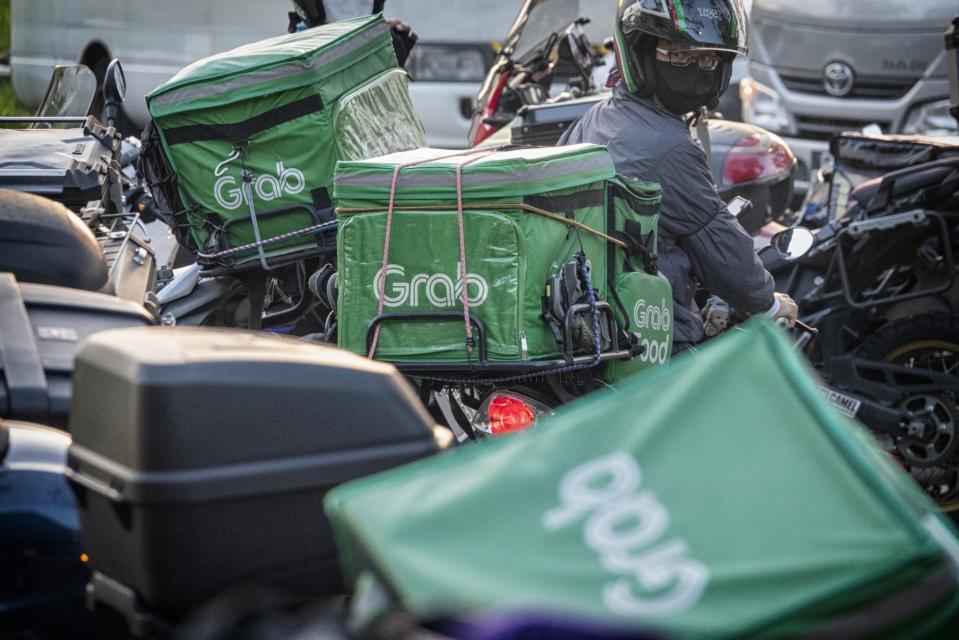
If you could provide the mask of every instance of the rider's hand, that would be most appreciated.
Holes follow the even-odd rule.
[[[418,40],[418,35],[412,29],[410,25],[395,19],[392,19],[387,21],[392,32],[395,52],[400,66],[404,66],[407,59],[411,51]]]
[[[397,19],[389,19],[387,22],[391,30],[396,33],[415,44],[418,40],[418,34],[414,31],[412,29],[410,25]]]
[[[768,315],[785,324],[790,329],[794,327],[798,318],[798,304],[788,295],[783,293],[775,292],[775,302],[772,309],[768,313]]]

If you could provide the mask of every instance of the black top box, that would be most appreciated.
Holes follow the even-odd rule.
[[[322,496],[336,484],[429,455],[437,450],[430,418],[406,380],[391,365],[370,361],[341,350],[287,338],[229,330],[157,327],[104,332],[89,339],[78,353],[70,428],[74,439],[68,456],[69,474],[80,499],[84,541],[93,569],[109,578],[111,594],[117,585],[127,588],[146,609],[173,620],[208,598],[237,583],[267,583],[315,596],[342,588],[331,531],[322,509]]]
[[[0,418],[27,420],[59,428],[66,428],[72,393],[71,379],[74,366],[74,357],[83,340],[96,332],[125,327],[140,327],[152,325],[155,320],[142,306],[104,294],[50,285],[20,283],[11,273],[0,273]]]

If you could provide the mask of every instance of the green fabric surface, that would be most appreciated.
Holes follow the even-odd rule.
[[[369,566],[388,586],[400,605],[421,618],[518,609],[581,615],[694,638],[767,638],[816,633],[844,623],[864,637],[915,637],[919,619],[940,627],[955,616],[957,544],[953,531],[924,496],[857,425],[837,414],[819,392],[817,380],[779,329],[767,320],[758,320],[664,366],[633,375],[612,390],[595,393],[561,409],[556,416],[528,433],[460,448],[402,468],[343,485],[329,494],[324,505],[335,525],[344,565],[350,579]],[[939,597],[908,597],[944,571]]]
[[[191,232],[201,250],[211,252],[247,245],[256,241],[251,213],[251,200],[262,240],[317,225],[314,196],[325,190],[330,198],[336,160],[375,156],[424,146],[426,134],[411,103],[406,73],[397,67],[389,30],[381,15],[331,24],[254,43],[198,61],[184,69],[146,98],[176,178]],[[307,235],[267,246],[265,253],[269,257],[315,252],[317,237]],[[255,248],[230,257],[229,264],[239,267],[259,260]],[[271,120],[257,132],[247,133],[240,127],[258,118]],[[285,111],[314,98],[319,98],[307,113]],[[244,195],[243,170],[252,172],[251,198]],[[211,128],[229,132],[225,139],[208,135]],[[188,131],[196,138],[182,141],[184,131]]]

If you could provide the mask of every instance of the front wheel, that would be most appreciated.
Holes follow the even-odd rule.
[[[959,513],[959,398],[954,391],[944,389],[940,391],[919,393],[900,399],[899,408],[929,417],[936,425],[937,435],[932,442],[922,444],[899,441],[895,443],[895,453],[914,478],[944,511]],[[890,323],[866,340],[856,355],[868,359],[882,361],[909,368],[920,368],[948,375],[959,376],[959,319],[942,313],[929,313]]]

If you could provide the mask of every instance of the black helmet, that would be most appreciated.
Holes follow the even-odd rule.
[[[617,63],[624,82],[630,91],[641,94],[651,94],[655,89],[655,81],[649,67],[650,61],[654,56],[655,43],[660,39],[687,46],[691,50],[708,50],[729,54],[723,56],[723,79],[720,94],[727,88],[735,54],[747,54],[749,30],[747,14],[742,0],[618,0],[617,18],[614,32]]]

